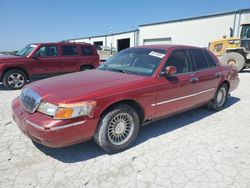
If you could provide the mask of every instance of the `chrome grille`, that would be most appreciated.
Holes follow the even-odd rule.
[[[21,104],[25,111],[29,112],[30,113],[34,113],[38,107],[38,105],[39,105],[41,101],[41,97],[36,93],[30,89],[26,88],[24,89],[23,89],[19,98]]]

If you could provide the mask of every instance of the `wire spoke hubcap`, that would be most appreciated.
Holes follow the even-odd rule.
[[[134,129],[134,121],[131,115],[127,113],[121,113],[117,115],[110,121],[110,122],[108,126],[108,137],[111,143],[115,145],[121,145],[127,142],[131,137],[133,133]]]
[[[18,73],[11,73],[13,74],[9,75],[8,80],[8,84],[16,88],[21,87],[24,83],[24,79],[23,75],[22,75]]]

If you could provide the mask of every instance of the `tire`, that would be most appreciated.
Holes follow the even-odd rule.
[[[226,84],[222,84],[217,90],[213,98],[208,104],[209,105],[207,105],[209,109],[217,111],[222,110],[227,100],[228,96],[228,86]]]
[[[21,89],[27,82],[27,78],[26,74],[22,71],[17,69],[12,69],[14,70],[10,70],[5,73],[3,77],[3,82],[4,86],[8,89],[14,90]]]
[[[82,66],[80,69],[80,71],[85,71],[93,69],[93,67],[88,65],[84,65],[86,66]]]
[[[139,118],[137,113],[133,108],[128,105],[124,104],[122,104],[114,107],[102,116],[99,122],[97,130],[94,136],[94,138],[97,144],[102,148],[109,153],[116,153],[124,150],[130,146],[134,141],[138,135],[140,123]]]
[[[245,66],[245,60],[244,55],[243,57],[240,53],[234,52],[229,52],[231,53],[227,53],[220,58],[221,61],[223,65],[232,65],[237,67],[238,71],[239,72],[243,70]]]

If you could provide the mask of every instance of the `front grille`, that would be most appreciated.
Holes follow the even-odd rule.
[[[25,111],[29,112],[30,113],[34,113],[36,110],[41,101],[41,97],[36,93],[30,89],[26,88],[22,90],[20,97],[20,102]]]

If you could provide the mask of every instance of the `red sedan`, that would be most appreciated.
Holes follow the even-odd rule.
[[[195,47],[171,45],[159,45],[155,46],[145,46],[130,48],[122,51],[108,60],[97,69],[89,71],[70,74],[47,79],[32,83],[23,88],[20,96],[12,102],[13,118],[21,130],[25,134],[34,141],[50,147],[61,147],[74,144],[94,138],[98,145],[108,152],[112,153],[126,149],[135,139],[139,131],[140,126],[148,122],[172,115],[207,104],[209,108],[216,110],[222,109],[230,92],[237,88],[239,81],[237,69],[231,66],[224,66],[220,65],[217,58],[207,50]]]

